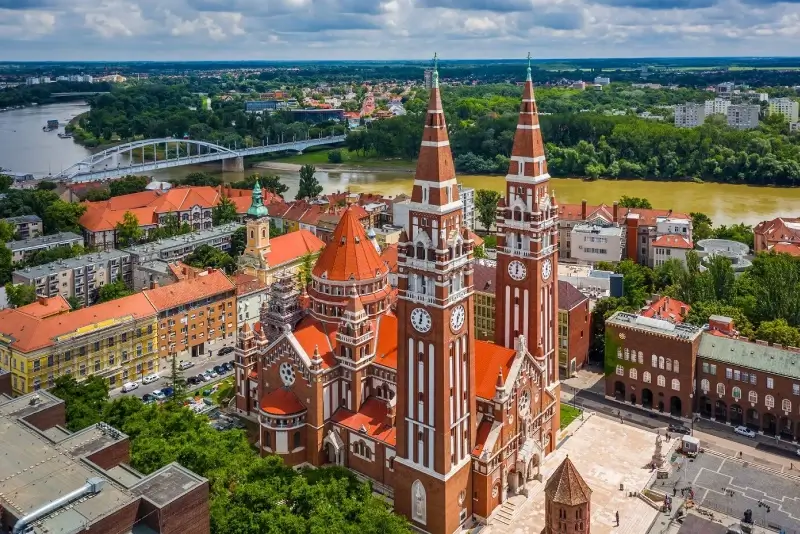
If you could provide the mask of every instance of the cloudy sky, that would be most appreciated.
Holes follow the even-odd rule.
[[[436,52],[444,59],[524,57],[529,51],[538,58],[692,56],[759,56],[800,54],[800,0],[784,2],[769,0],[75,0],[0,0],[0,60],[129,60],[424,59]]]

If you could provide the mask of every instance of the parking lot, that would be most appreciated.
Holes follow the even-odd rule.
[[[745,510],[752,510],[754,523],[761,527],[790,534],[800,534],[800,481],[751,466],[744,462],[708,454],[700,454],[693,460],[679,456],[668,480],[656,480],[652,488],[671,495],[675,487],[680,495],[680,489],[692,487],[695,493],[695,501],[702,507],[736,518],[742,518]]]

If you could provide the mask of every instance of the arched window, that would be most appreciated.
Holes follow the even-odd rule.
[[[754,391],[750,391],[749,394],[748,399],[750,403],[756,404],[758,401],[758,396],[757,392]]]
[[[676,391],[680,391],[680,383],[678,379],[672,379],[671,384],[671,386],[672,390]]]
[[[676,373],[680,372],[679,371],[679,361],[677,360],[676,359],[673,363],[673,371]]]
[[[293,436],[293,448],[297,448],[301,447],[301,433],[298,431],[296,431]]]
[[[638,362],[639,364],[643,364],[643,353],[642,351],[638,351]]]
[[[620,348],[619,346],[617,349],[617,355],[618,359],[622,359],[623,355],[621,346]]]
[[[270,443],[271,443],[270,438],[270,434],[269,432],[265,432],[264,435],[264,447],[268,447],[267,448],[271,446]]]
[[[625,360],[629,360],[630,358],[630,352],[628,348],[625,348],[624,351],[624,358]]]
[[[783,399],[782,402],[782,410],[788,414],[791,410],[791,401],[787,399]]]
[[[368,448],[366,448],[364,452],[364,456],[365,456],[367,460],[371,460],[371,456],[372,454],[370,449]]]
[[[668,358],[665,361],[665,367],[667,371],[672,371],[672,360]]]
[[[665,360],[663,356],[659,356],[658,361],[658,365],[659,369],[664,369],[665,364]]]
[[[702,379],[701,382],[701,390],[703,393],[707,393],[710,389],[710,383],[708,379]]]
[[[633,368],[630,368],[629,371],[629,378],[635,380],[637,379],[637,369]]]
[[[742,398],[742,394],[741,389],[737,386],[736,386],[732,388],[732,397],[738,401]]]
[[[411,498],[412,506],[412,520],[418,523],[426,524],[426,492],[424,487],[420,480],[416,480],[412,485],[411,490],[412,494]]]
[[[658,365],[658,358],[654,353],[651,358],[651,364],[653,368],[656,368]]]
[[[770,409],[775,407],[775,403],[774,396],[770,395],[766,395],[764,401],[765,399],[765,406]]]
[[[616,365],[616,374],[620,376],[624,376],[624,368],[622,365],[618,365],[617,367]]]
[[[717,394],[722,398],[725,394],[725,385],[722,383],[718,383],[716,387]]]
[[[657,385],[660,387],[665,387],[665,377],[662,375],[658,375],[657,380]]]
[[[643,382],[647,383],[651,383],[651,375],[649,372],[645,371],[643,374]]]

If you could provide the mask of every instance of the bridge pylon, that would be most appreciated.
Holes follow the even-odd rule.
[[[244,159],[241,155],[237,157],[235,157],[222,160],[222,172],[244,172]]]

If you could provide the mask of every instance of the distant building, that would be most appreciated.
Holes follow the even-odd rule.
[[[295,109],[290,112],[292,121],[297,122],[317,123],[330,121],[337,122],[344,122],[345,118],[345,111],[342,109]]]
[[[280,110],[289,109],[290,107],[288,100],[260,100],[256,101],[249,101],[245,102],[245,112],[261,112],[268,111],[268,112]]]
[[[682,323],[690,310],[690,306],[683,302],[668,296],[662,297],[658,295],[654,295],[652,299],[648,301],[645,307],[641,310],[640,315],[647,317],[658,319],[662,319],[674,323]]]
[[[790,123],[790,132],[793,133],[800,132],[800,122],[792,122],[794,123]]]
[[[581,90],[581,91],[586,89],[586,82],[582,81],[572,82],[571,88],[574,89]]]
[[[688,252],[694,248],[691,239],[681,235],[668,234],[659,236],[654,239],[652,244],[653,254],[653,268],[659,267],[671,259],[675,259],[681,262],[681,264],[686,265],[686,256]]]
[[[730,98],[734,94],[735,84],[732,82],[725,82],[719,84],[715,87],[715,91],[717,95],[723,98]]]
[[[20,240],[24,240],[40,236],[43,234],[43,224],[41,218],[36,215],[23,215],[25,216],[11,217],[2,220],[14,226],[16,235]]]
[[[464,225],[474,231],[475,226],[475,192],[474,188],[465,187],[458,183],[460,197],[463,207],[463,211]]]
[[[43,390],[14,398],[0,396],[0,426],[3,430],[4,461],[0,467],[0,507],[3,511],[0,521],[0,531],[39,534],[60,532],[110,534],[125,532],[147,532],[157,534],[169,534],[177,530],[184,534],[206,534],[210,533],[209,485],[206,479],[173,462],[147,475],[130,467],[130,438],[119,430],[101,422],[75,432],[66,431],[66,410],[64,401]]]
[[[775,114],[779,114],[783,116],[785,120],[791,123],[798,123],[798,112],[800,108],[800,104],[798,101],[788,98],[777,98],[769,102],[769,111],[770,115]]]
[[[83,307],[97,302],[100,287],[120,280],[133,288],[131,257],[127,252],[116,250],[109,250],[56,261],[33,267],[28,267],[14,271],[11,280],[16,284],[34,285],[38,296],[52,297],[60,295],[66,298],[75,297]]]
[[[236,285],[237,291],[237,301],[238,323],[240,327],[246,324],[251,327],[259,320],[261,307],[267,305],[268,286],[253,276],[241,273],[234,275],[233,280]]]
[[[694,103],[688,103],[675,106],[674,119],[674,123],[676,127],[686,128],[699,126],[703,124],[705,120],[705,116],[706,112],[705,105]]]
[[[728,126],[741,130],[754,129],[758,127],[759,123],[760,106],[756,104],[732,104],[728,109]]]
[[[594,84],[603,86],[608,85],[611,83],[610,78],[608,77],[596,77],[594,80]]]
[[[718,98],[713,99],[705,101],[704,105],[705,111],[705,116],[707,117],[711,115],[718,114],[728,116],[728,110],[731,104],[730,99]]]
[[[36,252],[62,247],[70,247],[74,245],[84,245],[83,237],[71,232],[62,232],[55,234],[38,236],[6,243],[6,247],[12,251],[12,263],[20,262],[28,259]]]
[[[424,72],[424,85],[425,89],[429,91],[432,87],[432,78],[433,70],[431,69],[426,69]]]
[[[588,363],[588,357],[591,333],[591,322],[590,299],[570,283],[559,279],[558,286],[559,330],[558,338],[559,346],[559,366],[562,379],[569,378]]]
[[[574,226],[570,233],[570,240],[572,244],[572,258],[583,262],[595,263],[599,261],[612,262],[619,262],[623,257],[623,251],[625,244],[624,230],[619,224],[606,224],[582,223]]]
[[[800,256],[800,218],[779,217],[775,219],[761,222],[754,227],[754,253],[766,252],[772,250],[789,253],[795,256]]]

